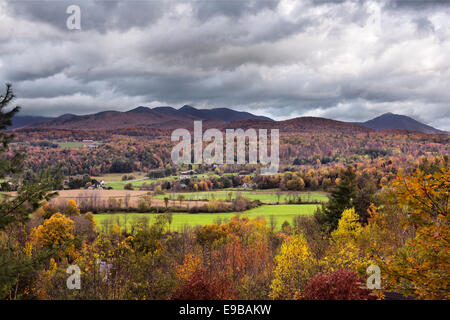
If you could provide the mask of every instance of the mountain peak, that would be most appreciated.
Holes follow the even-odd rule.
[[[182,111],[197,110],[197,109],[189,105],[185,105],[183,106],[178,110]]]
[[[416,131],[431,134],[442,134],[447,132],[445,132],[437,129],[428,125],[422,123],[410,117],[405,115],[401,115],[388,112],[360,124],[369,128],[376,130],[401,130]]]
[[[128,111],[126,112],[130,113],[137,112],[141,113],[143,112],[147,112],[151,110],[149,107],[141,106],[139,106],[135,108]]]
[[[174,108],[169,106],[159,106],[161,107],[156,107],[151,110],[156,111],[171,112],[175,112],[178,111]]]
[[[71,113],[67,113],[65,114],[64,114],[58,117],[62,118],[73,117],[77,115]]]
[[[373,119],[380,118],[407,118],[415,121],[417,121],[412,118],[405,115],[397,114],[390,112],[388,112],[383,114]]]
[[[213,119],[220,120],[227,122],[231,122],[236,121],[253,119],[260,120],[265,120],[274,121],[267,117],[262,116],[258,116],[247,112],[239,111],[234,110],[229,108],[224,108],[202,109],[197,109],[189,105],[184,105],[179,111],[202,119],[207,120]]]

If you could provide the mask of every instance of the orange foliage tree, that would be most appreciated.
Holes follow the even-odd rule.
[[[34,244],[38,247],[49,249],[57,249],[59,257],[66,256],[72,258],[75,256],[74,237],[74,223],[71,219],[66,217],[59,213],[55,213],[34,231],[33,238]]]
[[[450,192],[450,170],[446,167],[429,174],[419,169],[410,177],[404,177],[401,173],[393,183],[393,194],[399,206],[409,213],[404,222],[404,228],[413,227],[415,231],[415,237],[409,241],[393,256],[381,259],[384,273],[386,278],[388,288],[399,291],[407,295],[414,295],[422,299],[450,299],[450,220],[448,215]]]

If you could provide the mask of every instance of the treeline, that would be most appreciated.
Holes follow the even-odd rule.
[[[115,132],[101,131],[33,130],[28,129],[17,131],[10,154],[20,151],[25,152],[30,156],[24,161],[24,169],[28,169],[34,172],[38,172],[53,165],[61,164],[63,172],[66,176],[88,174],[94,176],[112,172],[121,173],[129,173],[134,171],[149,172],[155,169],[166,168],[167,164],[171,164],[171,150],[173,145],[165,132],[156,130],[148,134],[138,135],[128,135],[128,130]],[[315,169],[340,164],[346,165],[381,160],[385,161],[390,158],[397,162],[405,162],[425,156],[442,156],[450,153],[450,138],[446,135],[428,135],[420,133],[383,132],[359,133],[354,135],[319,132],[315,134],[305,132],[301,134],[290,134],[282,135],[280,139],[280,160],[282,166],[309,166]],[[105,142],[97,148],[55,148],[55,141],[80,141],[84,139],[90,139]],[[135,130],[146,130],[139,128]]]
[[[315,168],[311,166],[292,167],[284,167],[278,175],[261,175],[258,168],[248,168],[244,171],[235,170],[240,174],[225,174],[229,170],[227,165],[215,168],[214,174],[210,174],[206,177],[189,177],[182,179],[163,179],[150,183],[143,184],[138,188],[142,190],[191,191],[206,191],[218,189],[235,188],[241,187],[245,184],[254,189],[279,189],[283,191],[302,191],[307,190],[312,191],[319,190],[330,192],[339,183],[347,168],[341,163]],[[450,158],[446,155],[442,157],[424,157],[417,159],[407,159],[394,158],[371,160],[367,160],[350,166],[354,172],[356,185],[360,194],[370,195],[379,190],[385,185],[393,181],[400,170],[406,170],[419,165],[423,167],[428,162],[435,167],[448,162]],[[197,166],[196,171],[202,172],[202,166]]]

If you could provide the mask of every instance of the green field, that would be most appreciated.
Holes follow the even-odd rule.
[[[223,191],[205,192],[172,193],[155,196],[155,198],[159,198],[161,199],[165,197],[176,200],[179,195],[183,195],[185,200],[207,200],[220,199],[224,200],[229,198],[228,194],[231,192],[233,200],[235,198],[237,193],[252,200],[259,200],[264,203],[277,203],[279,198],[280,203],[285,203],[295,195],[299,195],[303,202],[310,202],[314,201],[323,202],[328,202],[328,197],[326,193],[318,191],[306,192],[296,192],[288,193],[290,192],[264,191],[233,191],[221,190]]]
[[[187,225],[191,226],[211,224],[216,222],[218,218],[224,221],[231,219],[235,215],[245,216],[251,218],[264,217],[268,223],[271,215],[273,215],[277,224],[278,229],[285,220],[292,224],[293,217],[300,215],[312,215],[315,211],[318,205],[308,205],[264,205],[250,210],[237,213],[238,212],[222,213],[200,213],[196,214],[184,213],[173,213],[173,221],[171,226],[172,230],[180,230],[183,226]],[[117,225],[117,220],[118,218],[121,225],[125,224],[125,215],[127,219],[127,227],[131,227],[132,221],[144,216],[148,217],[150,221],[155,218],[156,214],[148,213],[117,213],[113,214],[96,214],[95,217],[100,228],[102,228],[102,222],[108,220]]]
[[[111,187],[115,190],[124,190],[124,186],[129,183],[131,183],[132,184],[134,189],[138,190],[138,186],[139,188],[142,184],[146,183],[148,184],[156,181],[158,179],[140,179],[137,181],[130,180],[126,181],[115,181],[107,182],[106,185],[107,187]]]
[[[171,180],[178,179],[178,176],[170,176],[162,178],[153,178],[151,179],[146,177],[144,173],[141,172],[133,173],[128,174],[124,173],[112,174],[107,174],[97,177],[93,177],[98,180],[103,180],[107,183],[106,186],[111,187],[115,190],[123,190],[125,185],[129,183],[133,185],[134,189],[138,190],[141,185],[145,183],[149,184],[157,181],[158,180]],[[133,175],[136,179],[125,181],[121,180],[123,175]],[[208,174],[197,174],[192,176],[192,178],[204,178],[208,177]]]
[[[94,176],[92,177],[98,180],[103,180],[106,182],[122,181],[121,180],[123,175],[132,175],[137,179],[144,178],[146,177],[144,173],[142,172],[133,172],[131,173],[109,173],[99,176]]]
[[[105,174],[101,176],[95,176],[91,177],[100,181],[102,180],[106,182],[106,187],[111,187],[115,190],[124,190],[124,186],[130,182],[136,190],[140,186],[144,183],[151,183],[156,181],[156,179],[151,179],[147,178],[143,172],[134,172],[132,173],[115,173]],[[122,177],[125,175],[130,175],[135,176],[133,180],[122,181]]]
[[[84,143],[79,141],[68,141],[62,142],[58,141],[54,141],[54,143],[58,144],[61,148],[80,148],[84,146]]]
[[[59,147],[64,148],[72,149],[73,148],[81,148],[85,146],[86,145],[96,145],[98,146],[102,144],[103,143],[95,141],[93,142],[85,142],[87,143],[80,141],[51,141],[54,143],[59,145]]]

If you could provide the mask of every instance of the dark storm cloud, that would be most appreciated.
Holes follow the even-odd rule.
[[[167,3],[163,1],[128,0],[126,1],[106,0],[20,0],[9,0],[8,6],[13,12],[17,16],[46,23],[54,26],[58,28],[65,28],[67,19],[66,10],[69,5],[78,5],[82,11],[83,21],[83,29],[88,30],[95,30],[101,32],[106,32],[112,29],[118,29],[125,30],[134,27],[144,27],[156,22],[158,18],[163,15]]]
[[[177,107],[188,104],[200,107],[228,107],[262,114],[278,119],[307,115],[329,117],[343,120],[360,121],[388,112],[410,115],[443,129],[450,130],[449,86],[450,82],[450,14],[448,1],[404,1],[396,0],[374,1],[343,0],[217,1],[98,1],[32,1],[0,0],[0,82],[13,81],[24,114],[55,115],[66,113],[82,114],[107,110],[126,110],[139,105],[170,105]],[[66,30],[66,7],[75,4],[81,5],[82,31]]]
[[[77,5],[81,8],[84,17],[83,22],[83,28],[88,29],[93,29],[103,32],[113,29],[119,29],[124,30],[135,27],[144,27],[153,24],[171,8],[178,4],[194,4],[193,11],[196,17],[202,21],[210,19],[219,16],[226,16],[236,19],[249,14],[254,14],[265,9],[274,9],[279,2],[275,0],[251,0],[247,1],[233,0],[228,1],[216,0],[197,1],[145,0],[31,0],[9,0],[10,7],[16,15],[23,16],[31,19],[41,21],[59,27],[64,27],[66,23],[66,18],[65,14],[66,10],[69,5]]]

